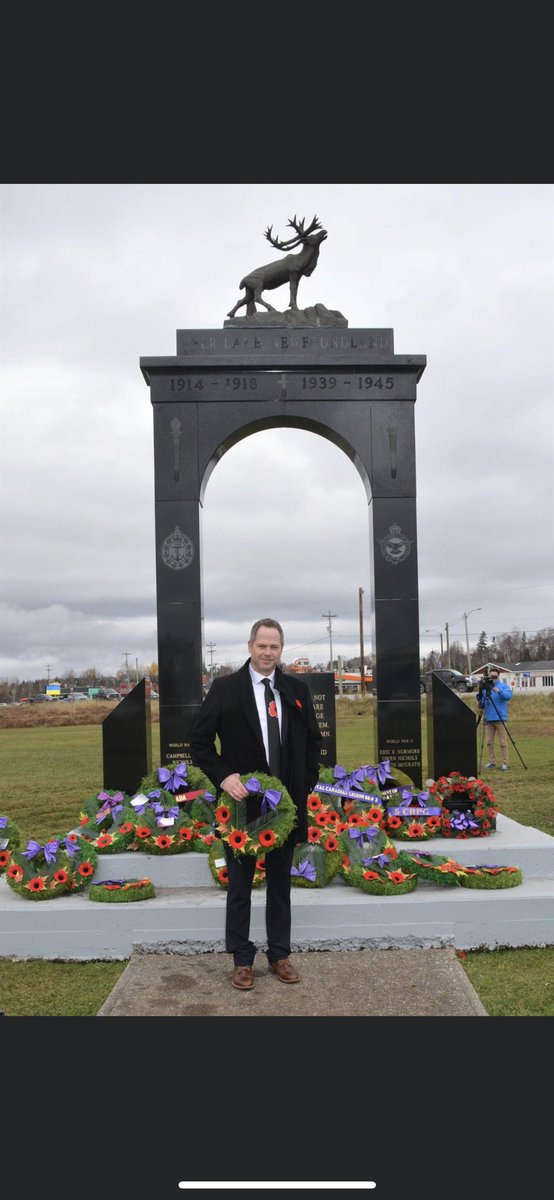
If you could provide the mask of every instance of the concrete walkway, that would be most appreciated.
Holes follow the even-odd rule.
[[[301,1016],[305,1017],[386,1016],[487,1016],[486,1011],[451,947],[436,949],[392,950],[306,951],[293,954],[291,958],[301,977],[299,984],[285,985],[268,973],[266,955],[259,951],[254,965],[255,985],[251,991],[241,992],[231,985],[232,959],[225,953],[178,954],[134,952],[113,990],[99,1011],[98,1016],[226,1016]]]

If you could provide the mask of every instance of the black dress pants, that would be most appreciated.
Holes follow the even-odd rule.
[[[267,959],[271,963],[290,955],[291,919],[291,870],[295,841],[294,831],[281,848],[269,850],[265,857],[266,881],[266,911]],[[228,872],[228,886],[226,902],[225,940],[227,952],[232,953],[235,965],[252,965],[256,952],[256,947],[250,939],[251,901],[252,882],[255,870],[256,858],[253,854],[237,856],[225,842],[223,843]]]

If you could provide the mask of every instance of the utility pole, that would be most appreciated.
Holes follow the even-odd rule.
[[[210,654],[210,682],[213,682],[213,652],[217,644],[213,643],[210,641],[207,645],[208,650]]]
[[[471,665],[471,660],[469,648],[469,644],[467,620],[468,616],[472,613],[476,611],[480,611],[483,609],[480,607],[470,610],[468,613],[464,612],[463,617],[465,625],[466,648],[467,662],[467,671],[469,676],[472,670]]]
[[[330,669],[333,673],[334,670],[333,663],[332,633],[332,619],[338,615],[336,614],[332,614],[330,611],[325,614],[322,614],[322,616],[328,618],[327,632],[329,633],[330,651]]]
[[[51,664],[48,663],[47,666],[47,684],[51,683],[50,682],[50,674]]]
[[[361,696],[365,696],[365,678],[364,655],[363,613],[363,603],[362,599],[364,592],[363,588],[359,586],[359,620],[360,642],[360,673],[361,677],[360,684],[360,692]]]
[[[126,679],[128,689],[130,690],[130,685],[129,666],[128,661],[130,652],[125,651],[121,653],[125,659]]]
[[[449,630],[449,625],[447,622],[445,626],[446,632],[446,662],[447,668],[450,668],[451,663],[450,656]]]

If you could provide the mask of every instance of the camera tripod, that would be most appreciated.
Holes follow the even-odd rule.
[[[516,745],[516,744],[499,712],[492,694],[492,687],[485,685],[484,689],[487,693],[487,697],[491,702],[498,719],[504,728],[521,761],[524,768],[528,769]],[[485,734],[485,725],[484,714],[485,708],[480,706],[480,710],[476,725],[476,730],[481,722],[483,726],[479,751],[478,770],[479,777],[481,775],[481,771]]]

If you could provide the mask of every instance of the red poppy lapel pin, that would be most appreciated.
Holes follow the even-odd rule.
[[[296,706],[300,709],[302,709],[302,704],[300,700],[296,698],[295,701]]]

